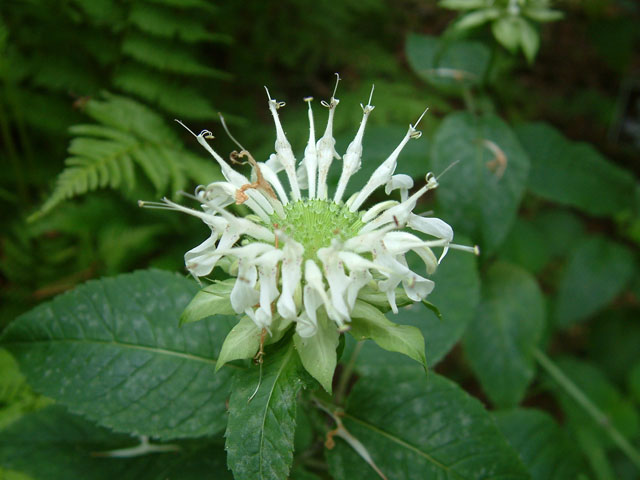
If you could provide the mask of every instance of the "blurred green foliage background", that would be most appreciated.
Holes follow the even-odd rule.
[[[483,11],[481,0],[476,10],[455,11],[463,2],[369,0],[208,2],[204,0],[6,0],[0,4],[0,221],[0,330],[19,314],[87,279],[150,267],[184,271],[182,255],[205,237],[205,228],[197,219],[137,208],[137,199],[154,200],[219,178],[217,167],[173,118],[180,119],[196,132],[206,128],[215,132],[214,148],[223,155],[236,148],[222,131],[217,112],[222,112],[235,136],[261,161],[273,151],[274,135],[263,86],[288,105],[280,114],[296,154],[302,153],[307,135],[305,96],[330,97],[336,71],[342,77],[337,96],[341,101],[334,126],[340,152],[354,133],[373,83],[375,108],[364,143],[362,179],[396,146],[406,127],[428,106],[431,110],[421,125],[425,136],[409,146],[400,159],[401,171],[418,179],[430,170],[439,173],[458,160],[425,203],[462,235],[481,246],[479,299],[470,302],[472,313],[457,324],[453,344],[467,331],[462,348],[454,348],[437,368],[492,405],[523,404],[543,408],[565,424],[580,446],[595,478],[636,478],[626,459],[586,425],[571,403],[540,378],[524,391],[503,391],[491,383],[492,367],[477,340],[500,331],[500,314],[486,315],[495,297],[508,296],[510,277],[544,293],[544,327],[539,340],[563,360],[562,365],[637,446],[640,435],[640,281],[638,249],[640,242],[639,133],[640,111],[640,5],[632,0],[566,0],[553,5],[565,15],[550,24],[522,15],[522,25],[496,25],[503,13],[484,14],[483,21],[464,26],[463,16]],[[9,407],[37,408],[38,399],[16,387],[0,389],[0,429]],[[9,357],[0,367],[11,370]]]

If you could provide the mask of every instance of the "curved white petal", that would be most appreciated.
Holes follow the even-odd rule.
[[[281,273],[282,282],[281,293],[277,303],[277,309],[279,314],[285,319],[294,320],[297,316],[298,309],[294,298],[296,289],[300,283],[302,276],[302,265],[304,249],[301,244],[291,239],[286,239],[283,249],[283,255]]]
[[[230,297],[231,304],[234,310],[238,313],[242,313],[251,308],[258,303],[259,298],[259,294],[255,287],[257,280],[257,271],[255,266],[251,265],[250,261],[245,259],[239,259],[237,279],[231,292]]]
[[[328,283],[331,302],[333,306],[340,318],[338,324],[341,328],[344,322],[350,321],[350,312],[347,306],[346,299],[346,293],[350,283],[349,278],[345,273],[343,263],[340,259],[337,250],[333,247],[323,248],[319,249],[317,253],[318,258],[322,261],[325,277]]]
[[[296,323],[296,332],[300,337],[304,338],[308,338],[312,337],[316,334],[317,330],[317,320],[315,317],[313,320],[305,313],[307,312],[302,312],[300,316],[295,319]]]

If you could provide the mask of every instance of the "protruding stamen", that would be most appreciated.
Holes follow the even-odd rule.
[[[218,113],[219,117],[222,125],[225,132],[232,141],[239,147],[241,151],[246,151],[246,150],[234,137],[230,132],[227,126],[223,116],[219,111]]]
[[[335,96],[340,79],[341,80],[340,76],[338,72],[335,73],[336,77],[336,81],[332,95],[331,99],[333,100],[335,97]]]
[[[456,244],[448,244],[448,247],[452,249],[463,251],[475,254],[477,256],[481,255],[480,254],[480,250],[478,246],[477,245],[473,246],[468,246]]]
[[[461,160],[456,160],[449,165],[436,177],[438,180],[442,178],[450,169],[457,165],[460,161]]]

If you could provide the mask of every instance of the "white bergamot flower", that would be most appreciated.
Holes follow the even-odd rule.
[[[441,219],[414,213],[417,202],[426,192],[439,186],[436,177],[427,173],[425,184],[412,193],[413,179],[407,175],[395,174],[398,158],[407,143],[422,136],[416,127],[424,114],[409,128],[399,144],[375,170],[364,186],[344,202],[344,196],[350,177],[360,169],[363,151],[362,141],[368,118],[374,109],[370,97],[367,105],[362,105],[363,116],[355,137],[342,157],[342,171],[335,191],[331,192],[327,180],[330,167],[341,156],[336,152],[333,131],[334,114],[339,103],[334,92],[329,102],[321,102],[328,110],[328,120],[324,133],[317,142],[311,105],[312,98],[308,97],[309,138],[302,161],[298,164],[280,121],[278,111],[285,104],[271,98],[267,89],[269,108],[274,120],[276,132],[275,151],[266,162],[256,162],[246,150],[232,154],[232,159],[246,158],[252,167],[251,180],[234,169],[206,141],[213,136],[206,130],[194,136],[219,164],[225,180],[196,188],[195,196],[203,210],[188,208],[165,198],[161,205],[142,201],[143,205],[175,209],[200,218],[211,230],[211,237],[185,254],[186,269],[196,278],[208,276],[217,265],[226,269],[236,280],[230,293],[230,303],[236,313],[248,315],[258,328],[269,331],[276,317],[296,323],[296,333],[303,338],[314,337],[318,330],[318,315],[326,315],[342,331],[348,330],[352,312],[359,298],[378,305],[383,301],[394,313],[398,312],[397,294],[416,302],[424,300],[434,287],[434,282],[409,268],[405,255],[413,251],[424,263],[427,275],[433,273],[450,247],[477,253],[477,248],[452,244],[453,229]],[[399,200],[388,199],[367,208],[364,203],[381,186],[387,195],[399,189]],[[237,216],[226,208],[233,204],[245,204],[252,213],[243,217]],[[438,259],[432,250],[433,246],[443,248]],[[288,185],[281,182],[278,173],[285,172]],[[427,235],[427,239],[413,232]]]

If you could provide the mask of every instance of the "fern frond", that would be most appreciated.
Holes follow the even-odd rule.
[[[82,11],[91,22],[96,25],[108,26],[114,30],[118,30],[123,24],[123,22],[126,17],[125,5],[121,2],[110,0],[73,0],[72,2],[78,9]]]
[[[148,3],[155,3],[160,4],[171,7],[182,8],[191,8],[203,10],[210,12],[214,12],[218,10],[218,7],[205,0],[147,0]]]
[[[220,172],[209,162],[186,151],[175,133],[167,127],[161,117],[147,107],[130,99],[105,93],[105,100],[90,100],[86,108],[87,114],[101,124],[77,125],[69,129],[74,136],[69,146],[70,157],[66,159],[64,171],[58,176],[54,190],[38,212],[31,216],[30,220],[40,217],[65,200],[101,188],[121,189],[129,192],[135,187],[137,179],[136,166],[154,187],[158,195],[166,193],[170,186],[173,191],[184,189],[189,179],[204,184],[221,178]]]
[[[113,79],[115,85],[124,92],[136,95],[151,103],[156,104],[167,111],[187,118],[203,120],[217,117],[217,111],[211,105],[207,97],[192,87],[183,85],[168,77],[164,83],[157,82],[158,72],[137,65],[124,65]]]
[[[181,47],[174,41],[149,37],[149,36],[138,33],[134,33],[127,36],[122,44],[122,50],[124,54],[134,59],[157,69],[186,75],[201,76],[212,78],[225,79],[231,78],[228,73],[209,67],[201,63],[191,54],[190,50]]]
[[[214,42],[229,43],[230,39],[228,35],[209,32],[204,26],[196,11],[196,16],[190,16],[183,11],[169,8],[163,6],[157,5],[146,4],[142,2],[136,2],[132,6],[129,16],[129,21],[142,31],[162,37],[176,37],[186,42],[192,43],[199,42]]]

